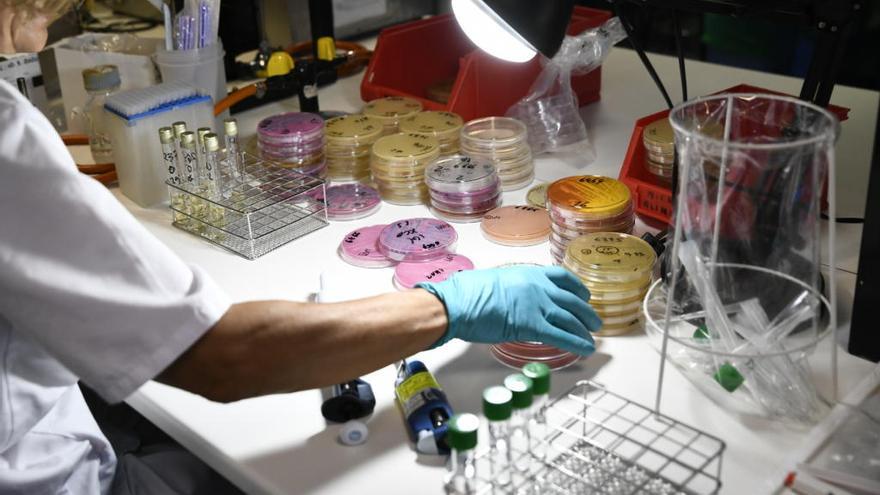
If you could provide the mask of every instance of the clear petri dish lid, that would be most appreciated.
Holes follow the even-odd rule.
[[[268,142],[281,143],[293,143],[301,141],[309,141],[323,135],[324,121],[319,115],[307,112],[291,112],[268,117],[260,121],[257,125],[257,134],[259,138]]]
[[[555,208],[561,214],[565,213],[587,218],[593,217],[602,218],[616,215],[631,207],[631,194],[629,188],[620,181],[608,177],[589,175],[562,178],[552,183],[548,188],[547,193],[548,205]]]
[[[380,251],[387,257],[396,261],[427,261],[441,257],[453,251],[458,235],[454,228],[447,222],[432,218],[410,218],[394,222],[385,227],[380,234],[378,244]]]
[[[363,108],[363,114],[377,119],[382,122],[386,127],[390,124],[396,126],[400,119],[414,115],[422,110],[422,104],[417,100],[412,98],[396,96],[391,96],[370,101]]]
[[[462,192],[485,189],[498,182],[497,172],[494,165],[487,160],[457,154],[452,156],[438,158],[425,168],[425,181],[430,189],[445,192]]]
[[[372,147],[372,155],[380,160],[392,163],[399,162],[407,163],[414,160],[429,161],[439,156],[439,143],[435,138],[418,134],[406,133],[398,133],[382,137],[375,142]]]
[[[517,350],[510,349],[511,343],[490,345],[490,352],[496,360],[505,365],[518,370],[530,362],[538,362],[546,364],[552,370],[558,370],[567,367],[581,359],[577,354],[571,353],[547,346],[548,350],[536,350],[524,356]]]
[[[359,228],[350,232],[343,238],[337,251],[340,257],[345,261],[356,266],[370,268],[379,268],[392,266],[397,263],[385,256],[378,250],[378,238],[380,233],[387,225],[374,225],[372,226]]]
[[[405,262],[400,263],[395,267],[394,280],[395,284],[401,287],[409,289],[422,282],[442,282],[458,272],[474,269],[474,264],[470,259],[462,255],[454,254],[448,254],[436,259],[421,263]]]
[[[566,249],[566,255],[567,265],[582,273],[591,275],[594,281],[607,279],[613,282],[641,278],[652,272],[656,259],[656,254],[649,244],[640,238],[629,234],[609,232],[600,232],[583,235],[569,242]]]
[[[318,201],[325,204],[325,211],[329,219],[338,221],[358,219],[374,213],[381,205],[381,200],[377,190],[366,185],[354,183],[330,185],[325,188],[319,188],[309,194]]]
[[[446,141],[457,140],[464,123],[462,117],[452,112],[440,111],[422,111],[412,116],[400,120],[399,125],[400,132],[415,133],[435,137],[441,142]]]
[[[527,140],[527,128],[520,120],[508,117],[499,117],[491,116],[470,121],[463,126],[461,132],[461,142],[463,147],[488,150],[512,147]]]
[[[481,222],[481,228],[484,234],[493,240],[498,239],[515,241],[540,239],[546,239],[550,233],[551,223],[548,213],[545,209],[523,205],[503,206],[486,213]]]
[[[383,129],[383,123],[379,120],[363,114],[354,114],[335,118],[328,120],[325,124],[325,134],[328,144],[341,145],[357,145],[370,144],[376,140],[381,136]]]

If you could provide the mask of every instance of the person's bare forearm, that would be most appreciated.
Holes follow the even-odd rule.
[[[223,402],[272,393],[288,392],[326,386],[352,379],[425,349],[441,337],[447,326],[446,313],[442,302],[426,291],[418,289],[342,303],[317,304],[276,301],[254,302],[233,305],[217,324],[160,375],[156,380]]]

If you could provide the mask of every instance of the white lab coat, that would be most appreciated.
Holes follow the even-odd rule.
[[[61,140],[48,121],[10,85],[0,80],[0,494],[93,494],[109,492],[116,460],[112,449],[94,421],[76,384],[79,378],[110,402],[119,402],[166,367],[220,319],[230,305],[227,296],[199,269],[190,267],[144,229],[101,184],[79,173]]]

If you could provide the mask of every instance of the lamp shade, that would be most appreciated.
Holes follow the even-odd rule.
[[[561,45],[573,10],[573,0],[545,0],[533,1],[511,0],[452,0],[452,8],[458,22],[465,34],[480,48],[496,57],[515,62],[524,62],[530,60],[538,51],[551,59]]]

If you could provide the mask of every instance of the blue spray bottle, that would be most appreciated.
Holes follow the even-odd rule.
[[[454,414],[445,394],[434,377],[421,361],[401,361],[398,366],[398,377],[395,384],[395,394],[405,420],[410,439],[415,445],[416,452],[432,455],[447,455],[450,451],[447,442],[447,423]]]

